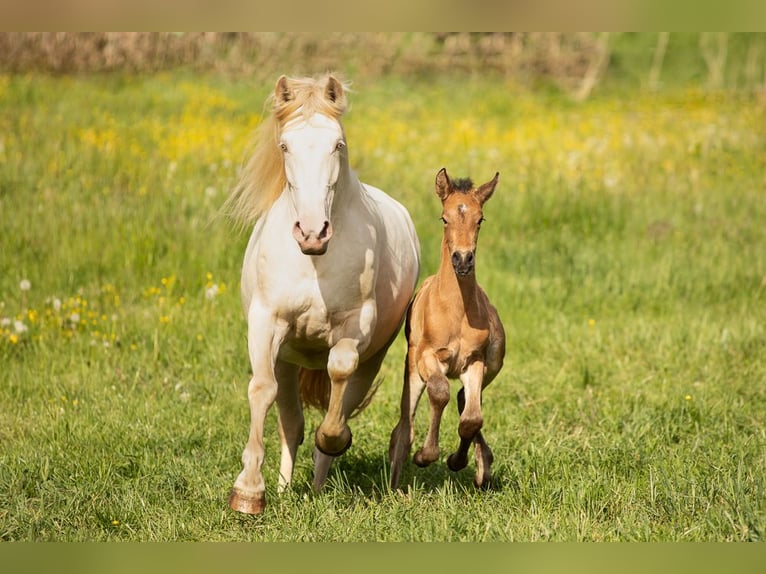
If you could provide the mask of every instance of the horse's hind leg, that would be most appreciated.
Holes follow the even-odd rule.
[[[392,489],[398,488],[401,470],[407,458],[414,440],[414,417],[418,402],[426,385],[420,377],[417,370],[414,359],[414,349],[409,348],[407,354],[405,362],[404,377],[400,411],[400,419],[391,433],[389,447],[389,460],[391,464],[391,471],[390,484]]]
[[[491,472],[490,468],[493,461],[493,454],[489,446],[485,440],[481,431],[478,431],[472,440],[461,438],[457,451],[449,456],[447,462],[449,468],[454,471],[458,471],[466,467],[468,458],[467,456],[471,441],[475,446],[475,455],[476,473],[474,479],[474,483],[477,488],[485,488],[489,485]],[[465,405],[465,395],[464,390],[462,387],[458,393],[458,410],[462,415]]]
[[[281,446],[280,471],[279,478],[279,491],[282,492],[291,483],[297,450],[304,437],[304,417],[299,393],[298,370],[296,366],[281,362],[277,362],[275,370],[278,382],[277,403],[279,413],[278,423]]]

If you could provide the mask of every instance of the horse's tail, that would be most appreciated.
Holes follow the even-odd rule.
[[[301,367],[299,370],[300,394],[304,405],[316,408],[322,411],[327,411],[329,405],[331,382],[327,371],[323,369],[317,370],[308,369]],[[370,389],[362,402],[355,409],[350,416],[351,419],[356,416],[368,406],[380,385],[383,380],[379,379],[372,384]]]

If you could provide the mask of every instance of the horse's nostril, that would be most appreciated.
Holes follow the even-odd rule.
[[[319,239],[323,239],[328,236],[331,232],[330,227],[330,222],[326,220],[321,231],[318,236]]]
[[[473,252],[468,252],[465,256],[465,263],[468,264],[472,264],[474,260],[474,256]]]

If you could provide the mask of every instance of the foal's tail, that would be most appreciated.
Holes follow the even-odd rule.
[[[304,405],[316,408],[322,411],[327,411],[329,404],[331,383],[330,378],[326,370],[314,370],[301,367],[299,371],[300,394]],[[368,406],[382,381],[380,378],[374,382],[364,399],[354,410],[349,417],[352,418],[356,416]]]

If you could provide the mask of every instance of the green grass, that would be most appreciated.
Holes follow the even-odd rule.
[[[506,541],[511,540],[762,540],[766,523],[766,300],[765,108],[755,97],[680,89],[655,94],[604,93],[580,105],[552,92],[536,93],[493,78],[409,80],[391,78],[356,86],[346,124],[351,159],[363,179],[388,191],[410,208],[422,241],[424,277],[437,267],[441,226],[432,180],[440,166],[483,182],[500,170],[500,184],[486,210],[478,257],[478,277],[496,303],[509,335],[506,367],[484,395],[485,435],[495,453],[493,490],[474,492],[471,467],[454,475],[442,461],[424,470],[407,463],[401,493],[387,489],[388,433],[397,420],[404,344],[398,339],[382,367],[383,384],[370,407],[353,422],[355,446],[334,465],[326,490],[312,493],[310,439],[300,448],[293,490],[277,496],[278,443],[274,411],[267,420],[267,511],[256,518],[234,514],[225,506],[248,431],[246,329],[238,298],[239,267],[247,238],[215,216],[236,173],[270,85],[176,74],[140,77],[0,77],[0,315],[0,468],[0,540]],[[441,430],[444,455],[457,445],[455,408],[450,405]],[[418,440],[425,434],[426,401],[418,412]],[[321,415],[309,412],[307,438]]]

